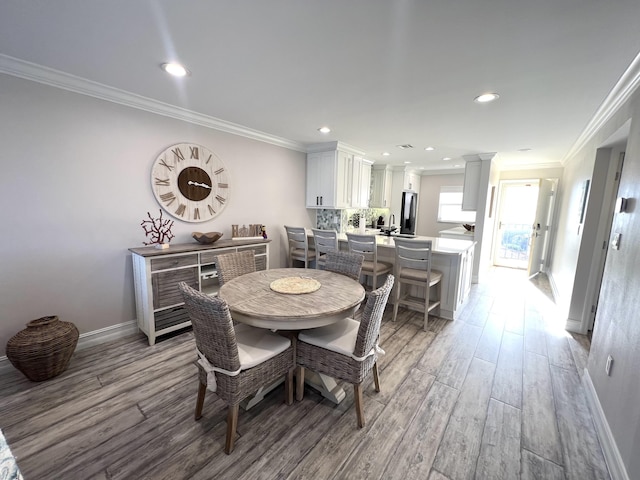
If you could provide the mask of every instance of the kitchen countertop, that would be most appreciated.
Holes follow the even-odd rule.
[[[414,239],[423,240],[431,240],[434,253],[458,255],[466,251],[470,248],[474,246],[476,242],[471,240],[435,237],[421,236],[415,236]],[[386,248],[395,248],[394,235],[389,236],[383,235],[378,235],[379,230],[368,229],[364,231],[367,234],[376,234],[376,242],[379,247]],[[337,235],[340,242],[346,242],[347,238],[346,234],[342,233]],[[307,229],[307,235],[312,237],[314,233],[309,229]]]
[[[454,227],[449,229],[441,230],[439,233],[442,235],[456,235],[468,237],[471,239],[475,238],[474,237],[474,232],[472,231],[467,231],[464,227],[460,226],[461,227]]]

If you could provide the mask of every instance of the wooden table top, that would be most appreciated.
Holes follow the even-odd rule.
[[[332,323],[351,315],[364,299],[365,291],[361,284],[344,275],[323,270],[295,268],[281,268],[252,273],[240,276],[226,283],[220,288],[219,296],[227,302],[234,320],[263,328],[295,330],[318,327]],[[302,294],[283,294],[271,290],[270,285],[274,280],[295,276],[312,278],[320,282],[321,287],[314,292]]]

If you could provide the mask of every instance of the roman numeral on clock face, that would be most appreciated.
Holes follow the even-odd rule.
[[[214,174],[218,175],[222,173],[224,171],[224,167],[222,168],[221,168],[215,171]]]
[[[175,166],[167,164],[165,160],[163,159],[158,163],[161,165],[165,167],[170,171],[172,171],[174,167]]]
[[[169,193],[161,194],[160,197],[161,201],[167,204],[167,205],[171,205],[176,199],[175,195],[171,192],[167,192]]]
[[[207,205],[208,210],[210,215],[212,215],[216,213],[216,212],[212,206],[213,205]]]
[[[156,177],[155,180],[155,185],[162,186],[170,186],[170,181],[167,177],[167,179],[161,179]]]
[[[225,202],[227,200],[223,197],[219,195],[215,195],[217,196],[215,197],[222,206]]]
[[[183,216],[186,210],[186,205],[182,204],[179,204],[177,210],[176,208],[175,214],[179,216]]]
[[[208,164],[210,161],[212,157],[212,154],[210,154],[205,163],[206,164]]]
[[[199,159],[199,148],[190,146],[190,158],[193,159]]]
[[[199,209],[195,207],[193,217],[194,221],[196,219],[200,219]]]
[[[228,184],[226,183],[219,183],[217,184],[219,188],[228,188]]]
[[[182,161],[184,160],[184,156],[180,149],[178,148],[176,148],[172,150],[172,152],[178,161]]]

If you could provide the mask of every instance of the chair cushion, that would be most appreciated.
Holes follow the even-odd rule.
[[[376,265],[376,273],[384,273],[388,272],[392,270],[392,265],[387,263],[378,261]],[[364,260],[362,266],[362,272],[365,273],[369,272],[372,273],[374,272],[374,264],[372,261]]]
[[[322,327],[301,331],[298,336],[298,340],[331,351],[348,356],[352,355],[354,351],[359,328],[361,323],[351,318],[345,318],[335,323]]]
[[[291,341],[287,338],[272,332],[270,330],[253,327],[243,324],[237,324],[234,327],[238,348],[241,369],[244,370],[251,368],[281,353],[291,346]]]
[[[294,257],[301,258],[305,258],[305,250],[303,249],[292,249],[291,254]],[[316,254],[315,250],[312,249],[307,251],[307,259],[311,259],[315,258]]]
[[[398,278],[401,282],[403,279],[426,282],[427,276],[427,271],[408,268],[403,268],[400,273]],[[442,273],[436,270],[431,270],[431,286],[441,280],[442,276]]]

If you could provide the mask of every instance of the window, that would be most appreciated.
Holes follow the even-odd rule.
[[[440,188],[438,214],[438,222],[449,223],[474,223],[476,218],[476,211],[461,211],[463,194],[462,191],[462,186],[443,186]]]

